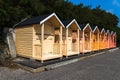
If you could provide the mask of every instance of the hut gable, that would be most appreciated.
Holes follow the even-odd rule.
[[[115,31],[113,35],[116,36],[116,32]]]
[[[106,30],[106,35],[110,34],[110,31],[108,30]]]
[[[66,28],[67,28],[71,25],[75,23],[76,26],[81,30],[81,29],[76,20],[75,19],[71,20],[63,21],[63,23],[65,27]]]
[[[105,34],[105,29],[103,27],[101,30],[101,35],[104,31]]]
[[[100,31],[98,27],[99,26],[95,26],[93,30],[94,33],[97,29],[98,33],[100,33]],[[91,26],[91,28],[92,28],[92,27]]]
[[[113,35],[113,31],[112,30],[110,34]]]
[[[85,31],[87,28],[88,27],[92,33],[92,30],[89,24],[90,23],[86,24],[79,24],[80,27],[82,31]]]

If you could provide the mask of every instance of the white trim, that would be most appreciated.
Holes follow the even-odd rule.
[[[66,28],[70,27],[70,25],[74,22],[75,22],[77,26],[81,31],[81,29],[76,20],[74,18],[66,27]]]
[[[112,36],[113,32],[112,30],[110,34],[111,34]]]
[[[88,22],[87,25],[84,27],[83,32],[88,26],[90,29],[92,33],[92,30]]]
[[[103,31],[106,33],[104,28],[102,28],[101,33],[102,35]]]
[[[96,26],[93,31],[94,33],[97,27],[99,34],[100,32],[100,31],[98,27],[99,26]]]
[[[115,31],[113,35],[116,35],[116,33]]]
[[[106,35],[110,33],[109,29],[108,31],[107,29]]]
[[[52,17],[55,16],[56,18],[63,27],[65,28],[63,24],[60,20],[55,13],[53,13],[46,18],[41,21],[40,22],[41,25],[43,23]]]

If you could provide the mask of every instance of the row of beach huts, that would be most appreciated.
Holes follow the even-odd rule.
[[[90,24],[78,24],[76,20],[75,19],[66,21],[61,21],[54,12],[52,14],[41,16],[26,19],[14,25],[15,35],[15,43],[17,54],[23,57],[37,59],[35,60],[40,60],[43,64],[43,61],[58,58],[62,58],[63,56],[68,57],[72,55],[76,55],[81,53],[83,54],[88,52],[92,52],[106,49],[115,48],[116,46],[116,32],[106,30],[97,26],[90,26]]]

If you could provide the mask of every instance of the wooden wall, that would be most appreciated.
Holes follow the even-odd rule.
[[[15,29],[15,33],[16,35],[15,40],[17,51],[18,54],[21,55],[28,57],[32,57],[33,48],[32,44],[33,44],[32,36],[33,38],[33,29],[32,25],[28,25],[30,26],[25,26],[21,28],[17,28]]]

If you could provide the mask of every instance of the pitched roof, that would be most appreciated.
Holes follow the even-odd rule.
[[[79,25],[82,31],[83,30],[84,31],[87,26],[89,26],[91,31],[92,31],[91,27],[90,27],[89,23],[85,24],[79,24]]]
[[[115,33],[114,31],[114,35],[117,35],[116,31]]]
[[[109,33],[111,32],[108,30],[106,30],[106,35]]]
[[[62,21],[65,27],[66,28],[68,28],[74,21],[75,23],[80,30],[81,30],[81,29],[78,24],[76,20],[74,19],[72,20]]]
[[[15,27],[24,26],[27,25],[36,24],[40,23],[39,24],[45,23],[44,22],[53,16],[55,16],[59,22],[60,22],[63,27],[65,26],[63,24],[56,15],[55,13],[51,13],[53,14],[42,15],[44,16],[39,16],[31,18],[25,19],[27,20],[22,21],[15,25],[13,26]]]
[[[99,34],[100,32],[100,31],[98,27],[99,26],[94,26],[93,33],[97,28],[98,30]]]
[[[113,35],[113,31],[112,30],[110,34]]]

